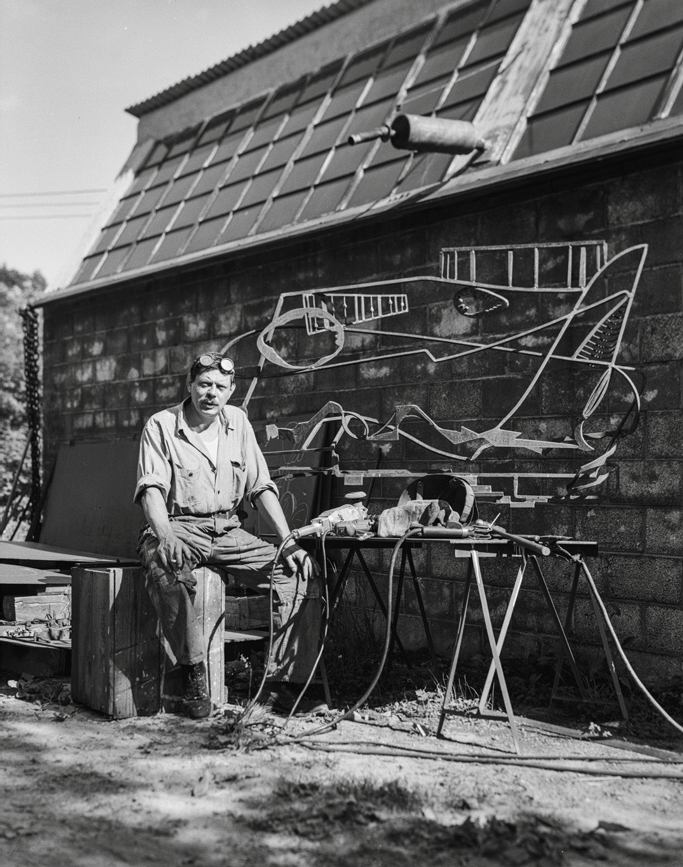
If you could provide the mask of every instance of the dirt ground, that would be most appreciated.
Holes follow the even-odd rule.
[[[0,863],[6,867],[107,867],[148,864],[241,867],[441,867],[490,867],[494,865],[683,865],[683,740],[673,728],[667,741],[628,740],[616,730],[591,724],[582,730],[541,730],[528,718],[519,717],[522,758],[516,755],[507,721],[449,714],[442,738],[435,738],[441,699],[438,690],[405,691],[401,700],[361,711],[326,732],[311,734],[338,714],[288,721],[259,710],[245,727],[235,723],[241,712],[238,703],[217,709],[209,719],[197,722],[169,714],[113,721],[70,701],[68,679],[0,678],[0,780]]]

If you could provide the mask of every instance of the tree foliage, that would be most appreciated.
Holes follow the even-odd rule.
[[[21,310],[46,290],[46,281],[38,271],[28,275],[1,264],[0,269],[0,520],[3,517],[12,486],[28,437],[25,401],[24,354],[23,330]],[[28,489],[31,468],[25,465],[20,477],[16,492],[17,505],[21,492]]]

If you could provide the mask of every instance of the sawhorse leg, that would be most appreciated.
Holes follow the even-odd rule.
[[[402,597],[406,563],[409,565],[415,593],[419,608],[434,672],[437,671],[438,662],[433,643],[427,615],[418,580],[411,550],[404,547],[401,552],[401,561],[396,591],[396,602],[393,615],[391,645],[392,650],[395,641],[401,649],[405,660],[406,657],[398,637],[398,622],[400,611],[400,602]]]
[[[490,616],[478,554],[476,551],[470,551],[470,564],[466,584],[465,596],[454,656],[437,731],[437,736],[440,735],[447,710],[446,704],[450,699],[457,662],[464,629],[466,610],[469,599],[469,593],[472,574],[476,582],[488,640],[493,659],[494,670],[497,675],[514,744],[516,753],[521,755],[517,726],[510,700]],[[518,575],[520,585],[521,581]]]

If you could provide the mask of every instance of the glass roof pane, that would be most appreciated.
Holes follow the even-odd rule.
[[[129,258],[126,261],[123,270],[127,271],[146,266],[154,249],[159,240],[159,236],[140,241],[135,247]]]
[[[277,136],[278,129],[282,124],[283,118],[280,116],[263,123],[260,123],[249,140],[246,145],[246,150],[251,151],[261,146],[271,144]]]
[[[180,138],[170,143],[168,154],[166,155],[166,159],[170,159],[177,156],[182,155],[189,151],[196,137],[197,129],[194,129],[190,134],[182,134]]]
[[[343,74],[339,86],[343,86],[359,79],[365,79],[376,72],[382,60],[387,47],[387,42],[382,45],[362,53],[353,59]]]
[[[446,105],[436,113],[439,118],[463,120],[473,122],[482,101],[480,97],[476,99],[464,102],[460,102],[453,105]]]
[[[437,45],[470,35],[482,22],[484,13],[490,4],[484,0],[468,10],[456,10],[449,15],[441,31],[437,37],[434,44]]]
[[[373,155],[367,168],[374,167],[390,162],[394,162],[397,158],[405,156],[407,152],[404,150],[395,148],[390,142],[381,142],[379,146]]]
[[[163,203],[164,206],[174,203],[178,203],[186,197],[199,176],[199,172],[195,172],[197,173],[185,175],[172,182],[164,198]]]
[[[102,260],[103,256],[101,255],[97,255],[95,256],[89,257],[84,260],[73,282],[76,284],[87,282],[92,278],[96,268]]]
[[[384,60],[383,69],[388,69],[388,68],[404,61],[412,63],[422,47],[428,33],[432,31],[433,21],[430,24],[417,28],[398,38],[390,49]]]
[[[385,198],[391,193],[406,162],[406,156],[396,161],[374,168],[366,170],[357,187],[349,200],[347,207],[352,207]]]
[[[350,178],[347,177],[342,179],[333,181],[327,184],[321,185],[315,188],[312,194],[300,216],[298,221],[308,220],[326,213],[336,210],[349,186]]]
[[[218,239],[218,243],[221,244],[246,237],[250,229],[251,229],[262,206],[258,205],[253,207],[238,211],[233,214],[228,224]]]
[[[396,97],[412,65],[412,61],[409,63],[401,66],[395,67],[377,76],[370,88],[364,99],[364,106],[389,96]]]
[[[171,232],[164,238],[159,246],[151,257],[151,262],[168,259],[177,256],[187,240],[190,234],[191,228],[184,228],[179,230]]]
[[[267,150],[267,145],[260,148],[240,155],[236,163],[232,169],[227,179],[232,183],[253,176],[256,172]]]
[[[175,173],[183,159],[182,157],[177,157],[172,160],[165,161],[160,167],[157,175],[154,180],[155,187],[162,183],[163,183],[170,179]]]
[[[610,58],[611,54],[605,53],[571,65],[562,67],[551,72],[548,82],[540,100],[533,113],[539,114],[566,104],[591,97],[595,91]]]
[[[407,113],[428,115],[434,110],[440,98],[444,88],[451,80],[451,74],[433,81],[426,85],[420,88],[411,88],[401,104],[401,110]]]
[[[238,149],[245,135],[244,130],[234,134],[230,134],[226,139],[221,142],[211,160],[211,165],[230,159]]]
[[[677,23],[683,21],[683,4],[678,0],[648,0],[641,9],[637,20],[629,36],[629,40],[636,39],[660,29],[670,28]]]
[[[670,116],[675,116],[679,114],[683,113],[683,87],[680,87],[677,95],[670,112]]]
[[[632,8],[635,4],[636,0],[587,0],[586,4],[582,10],[580,16],[580,20],[584,20],[590,17],[593,17],[629,3]]]
[[[589,103],[585,101],[575,105],[529,119],[526,130],[514,155],[513,159],[519,159],[567,145],[572,142]]]
[[[280,139],[291,134],[305,129],[313,118],[320,106],[320,102],[312,102],[293,111],[289,117],[280,133]]]
[[[210,194],[206,194],[188,200],[184,203],[179,214],[174,223],[174,228],[179,228],[188,225],[194,224],[198,219],[200,214],[210,197]]]
[[[294,222],[297,213],[307,194],[308,190],[303,190],[287,196],[280,196],[273,200],[270,207],[258,227],[258,232],[267,232],[288,224]]]
[[[239,109],[233,121],[231,129],[233,131],[243,130],[252,126],[264,103],[264,99],[260,99]]]
[[[441,182],[445,173],[453,160],[453,156],[448,154],[422,154],[415,157],[406,175],[400,183],[398,192],[405,192]]]
[[[298,98],[301,87],[301,82],[298,82],[294,87],[288,88],[284,88],[276,93],[264,112],[263,120],[290,111]]]
[[[156,186],[145,192],[141,198],[134,212],[137,215],[147,213],[155,208],[165,191],[168,185],[163,185],[161,186]]]
[[[379,127],[387,118],[392,112],[395,100],[391,99],[376,103],[369,107],[361,109],[357,111],[347,130],[345,130],[344,137],[365,131],[369,131]]]
[[[316,99],[326,94],[329,90],[338,74],[341,67],[341,60],[327,67],[319,73],[311,77],[302,94],[299,102],[299,106],[311,100]]]
[[[348,145],[342,145],[335,150],[331,160],[326,167],[322,179],[325,182],[341,176],[354,173],[367,155],[373,143],[366,143],[364,144],[352,146]]]
[[[518,15],[495,24],[486,26],[481,30],[471,53],[467,59],[467,64],[473,64],[494,58],[506,52],[524,16]]]
[[[338,139],[347,122],[347,117],[344,116],[315,127],[309,140],[303,150],[301,156],[307,156],[323,150],[327,151]]]
[[[319,172],[328,155],[328,152],[323,152],[306,159],[296,161],[293,166],[290,173],[280,188],[280,195],[292,192],[312,186],[315,182]]]
[[[141,172],[137,174],[127,193],[129,195],[138,192],[148,185],[148,183],[156,172],[156,168],[148,168],[150,169],[145,169]]]
[[[199,224],[195,233],[189,242],[185,251],[187,254],[211,247],[216,240],[225,224],[226,220],[225,215],[215,219],[205,221]]]
[[[627,44],[623,47],[619,57],[609,77],[607,88],[611,89],[662,72],[669,72],[673,67],[683,44],[683,27],[678,27],[634,43]]]
[[[487,18],[487,22],[493,22],[512,14],[522,11],[526,11],[530,5],[531,0],[498,0],[494,8]]]
[[[150,222],[140,234],[140,237],[149,237],[161,234],[169,225],[173,216],[177,210],[177,206],[175,205],[161,209],[155,213]]]
[[[214,145],[208,145],[203,147],[195,149],[190,155],[187,161],[182,168],[183,175],[199,170],[207,160],[213,149]]]
[[[287,138],[278,140],[271,149],[261,167],[261,172],[286,164],[296,149],[302,138],[303,134],[300,132]]]
[[[104,262],[98,272],[97,277],[110,276],[117,272],[119,268],[131,250],[130,246],[115,248],[107,254]]]
[[[438,48],[430,51],[424,64],[414,82],[414,87],[438,77],[453,74],[461,60],[468,43],[466,38],[461,40],[445,44]]]
[[[585,140],[615,131],[638,125],[645,122],[653,117],[668,76],[664,75],[653,78],[630,87],[608,92],[599,96],[597,104],[580,139]]]
[[[124,219],[131,214],[141,197],[139,194],[135,194],[135,195],[122,199],[118,205],[114,213],[108,222],[107,226],[118,224]]]
[[[162,141],[156,143],[146,160],[145,167],[148,167],[156,164],[162,161],[165,157],[168,151],[168,146]]]
[[[210,219],[214,217],[227,214],[237,205],[248,182],[247,180],[241,183],[235,184],[221,189],[205,215],[206,219]]]
[[[117,224],[103,230],[98,241],[91,251],[93,253],[98,253],[102,252],[111,246],[121,227],[121,224]]]
[[[567,43],[560,62],[563,65],[612,48],[617,45],[625,25],[631,13],[631,4],[627,6],[617,9],[610,13],[585,21],[578,22],[573,28],[572,33]]]
[[[204,131],[200,136],[197,143],[197,147],[209,143],[213,143],[219,139],[225,134],[231,123],[234,116],[233,111],[228,114],[214,119],[210,121]]]
[[[217,165],[213,165],[203,171],[198,182],[193,191],[193,196],[216,189],[226,173],[228,166],[228,162]]]
[[[273,171],[256,176],[249,187],[243,199],[239,205],[243,208],[255,204],[264,202],[271,194],[276,183],[282,175],[282,169],[278,168]]]
[[[143,226],[149,218],[147,214],[130,220],[125,224],[123,229],[117,240],[117,246],[127,245],[133,243],[139,235]]]
[[[488,64],[478,69],[470,68],[471,67],[461,69],[447,97],[444,101],[443,109],[455,104],[484,96],[498,73],[498,64]]]
[[[352,84],[345,88],[336,90],[324,113],[322,120],[326,121],[341,115],[347,115],[356,107],[358,100],[366,85],[366,79]]]

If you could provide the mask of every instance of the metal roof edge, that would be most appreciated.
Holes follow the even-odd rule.
[[[624,131],[505,164],[487,167],[456,177],[432,190],[425,188],[412,193],[379,201],[372,207],[365,205],[317,218],[308,222],[278,229],[270,233],[259,234],[161,263],[82,284],[68,289],[52,291],[31,305],[37,308],[99,290],[105,290],[134,280],[171,272],[198,263],[207,264],[229,253],[249,252],[262,245],[293,240],[322,228],[329,229],[347,225],[359,219],[370,219],[384,213],[420,209],[429,205],[440,204],[442,200],[524,182],[533,176],[581,166],[592,161],[614,158],[683,139],[683,116],[658,121]]]
[[[138,119],[156,109],[169,104],[182,97],[258,59],[264,57],[335,20],[363,6],[368,5],[375,0],[337,0],[337,2],[327,5],[289,26],[277,32],[270,37],[235,54],[196,75],[189,77],[124,110]]]

